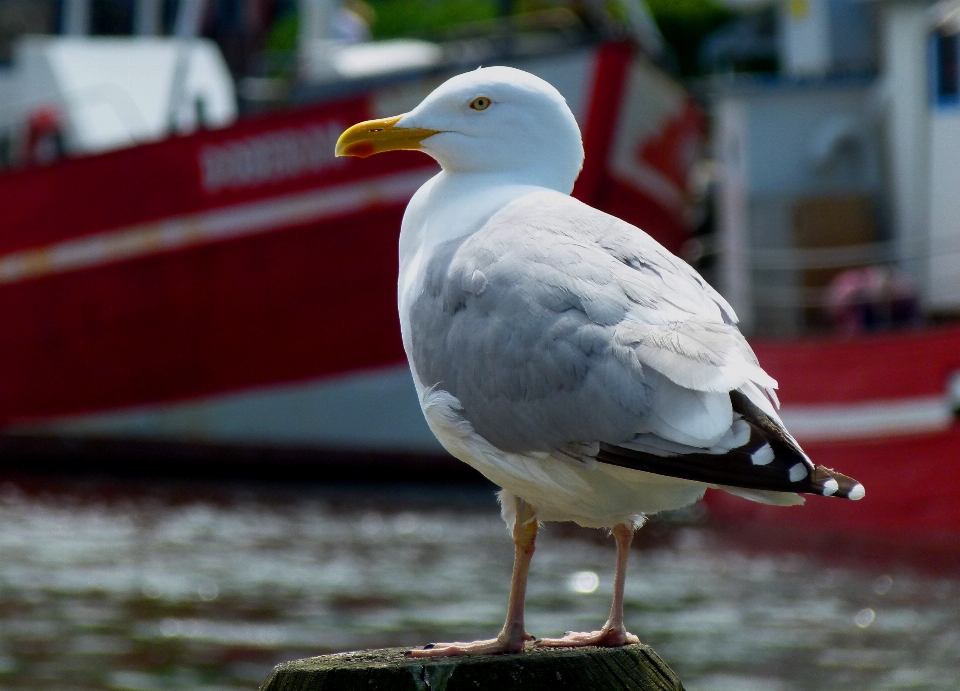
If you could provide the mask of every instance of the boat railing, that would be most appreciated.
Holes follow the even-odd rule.
[[[896,245],[892,240],[830,247],[806,248],[752,248],[747,254],[752,268],[759,271],[784,270],[840,269],[861,266],[892,263],[895,259]]]
[[[934,244],[915,246],[911,250],[895,240],[812,248],[782,247],[750,247],[737,252],[732,262],[748,274],[747,283],[750,299],[754,304],[805,307],[824,306],[827,287],[818,281],[805,281],[805,273],[820,273],[819,279],[845,270],[875,267],[886,269],[921,292],[932,262],[960,262],[960,235],[951,238],[937,237]],[[716,239],[698,238],[697,242],[702,246],[701,255],[719,255],[724,251],[719,248]]]
[[[814,272],[821,274],[868,267],[881,267],[889,271],[895,270],[897,247],[892,240],[831,247],[803,248],[753,248],[747,252],[748,265],[752,271],[751,298],[754,305],[765,307],[791,308],[801,310],[812,309],[825,309],[835,305],[835,298],[831,296],[831,285],[815,281],[809,283],[804,280],[803,273]]]
[[[738,279],[728,274],[727,279],[737,281],[736,290],[741,297],[739,310],[747,319],[749,330],[772,336],[797,335],[811,330],[817,332],[843,327],[844,320],[864,318],[876,321],[875,328],[892,328],[901,324],[915,324],[920,322],[920,303],[916,281],[902,257],[903,248],[894,239],[874,242],[811,248],[781,247],[751,247],[741,251],[732,263],[740,267]],[[732,287],[721,282],[721,290]]]

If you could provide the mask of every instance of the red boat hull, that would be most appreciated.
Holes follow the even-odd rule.
[[[805,449],[815,463],[839,469],[860,481],[867,488],[866,498],[853,502],[810,496],[803,507],[782,508],[747,502],[722,492],[708,492],[707,501],[711,514],[720,519],[751,523],[755,526],[788,526],[795,531],[820,535],[833,534],[895,538],[907,544],[932,547],[949,545],[960,547],[960,427],[955,426],[943,432],[881,439],[865,439],[805,444]]]
[[[827,338],[792,341],[760,341],[753,344],[761,364],[779,383],[784,416],[789,425],[791,410],[824,410],[839,417],[849,415],[850,427],[836,426],[834,439],[816,435],[810,440],[799,439],[815,463],[834,468],[859,480],[866,487],[866,497],[857,503],[810,496],[803,507],[787,509],[746,502],[721,492],[709,492],[706,500],[714,517],[760,526],[787,526],[796,532],[823,535],[832,533],[892,537],[913,545],[960,545],[960,424],[954,422],[949,390],[951,379],[960,369],[960,327],[942,327],[895,333],[847,338]],[[918,422],[919,432],[901,434],[892,429],[876,429],[868,418],[872,414],[896,417],[917,401],[929,402],[936,414]]]
[[[357,98],[248,119],[232,127],[0,176],[0,196],[8,201],[0,218],[0,391],[0,422],[9,428],[60,417],[193,399],[404,364],[396,309],[397,235],[408,197],[438,169],[431,158],[409,151],[363,160],[334,158],[335,137],[351,124],[377,115],[377,93]],[[591,78],[582,90],[587,162],[575,195],[642,226],[675,251],[686,236],[682,208],[623,180],[609,163],[615,140],[636,129],[631,165],[682,200],[684,190],[670,177],[704,136],[703,120],[679,87],[665,87],[659,122],[623,123],[622,94],[640,91],[644,80],[664,79],[623,44],[610,44],[566,58]]]

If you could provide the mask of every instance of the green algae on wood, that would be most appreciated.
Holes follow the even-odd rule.
[[[279,664],[261,687],[262,691],[475,691],[487,689],[501,691],[683,691],[682,684],[672,671],[649,646],[640,644],[618,648],[531,649],[523,653],[510,655],[491,655],[430,659],[412,659],[405,656],[405,649],[398,648],[326,655]]]

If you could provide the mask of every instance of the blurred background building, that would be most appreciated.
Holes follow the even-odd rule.
[[[832,303],[840,300],[878,303],[860,310],[862,329],[917,323],[920,306],[932,316],[957,313],[956,165],[954,149],[960,133],[953,95],[957,89],[954,4],[948,3],[822,1],[766,3],[777,18],[775,41],[754,40],[752,58],[775,57],[780,67],[776,79],[719,78],[714,81],[714,143],[724,174],[719,193],[718,218],[722,247],[721,283],[753,333],[786,336],[822,329],[846,314],[848,329],[851,307]],[[836,279],[850,284],[852,269],[876,264],[897,275],[887,287],[876,285],[873,298],[856,298],[829,283]],[[745,58],[742,45],[722,41],[732,30],[727,29],[709,40],[704,57],[719,68]]]

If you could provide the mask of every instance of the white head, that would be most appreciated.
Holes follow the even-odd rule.
[[[526,72],[508,67],[491,67],[480,69],[453,77],[435,90],[411,112],[401,116],[361,123],[347,130],[338,141],[336,154],[363,156],[394,149],[419,149],[435,158],[448,173],[488,173],[502,176],[509,183],[539,185],[569,194],[580,171],[584,156],[579,127],[561,94],[547,82]]]

